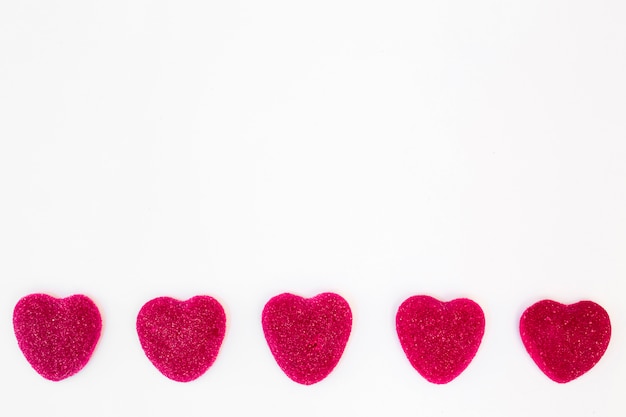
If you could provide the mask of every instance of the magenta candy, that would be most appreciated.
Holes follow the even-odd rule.
[[[574,304],[566,305],[550,300],[542,300],[529,307],[521,316],[519,329],[523,344],[531,357],[540,369],[551,379],[559,383],[564,383],[574,380],[589,371],[600,360],[607,348],[611,337],[611,326],[608,314],[600,305],[590,301],[581,301]]]
[[[20,299],[15,307],[13,317],[14,332],[21,350],[27,360],[36,371],[45,378],[54,381],[60,381],[77,373],[87,364],[95,348],[101,334],[102,320],[98,309],[91,299],[83,295],[75,295],[65,298],[58,299],[45,294],[31,294]]]
[[[226,316],[220,303],[212,297],[206,296],[197,296],[185,301],[181,301],[167,297],[156,298],[146,303],[139,311],[136,322],[136,327],[140,343],[147,357],[156,368],[165,376],[175,381],[182,382],[188,382],[196,379],[206,372],[216,359],[225,335],[226,323]]]
[[[300,384],[309,385],[319,382],[328,376],[338,363],[343,353],[351,331],[352,321],[352,314],[347,301],[335,293],[323,293],[311,298],[305,298],[285,293],[271,298],[264,307],[262,315],[262,325],[269,348],[279,366],[289,378]]]
[[[428,296],[423,295],[411,297],[404,301],[399,308],[396,317],[396,328],[400,343],[411,365],[428,381],[437,384],[445,384],[453,380],[465,370],[476,354],[481,342],[484,332],[485,323],[484,314],[480,306],[473,301],[465,298],[457,299],[447,302],[443,302]]]

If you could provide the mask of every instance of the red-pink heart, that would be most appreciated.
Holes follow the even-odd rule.
[[[206,372],[214,362],[218,354],[225,334],[226,318],[224,311],[220,303],[212,297],[206,296],[196,296],[186,301],[181,301],[167,297],[156,298],[144,304],[137,316],[136,327],[140,343],[147,357],[162,374],[173,380],[181,382],[188,382],[196,379]]]
[[[101,334],[102,322],[98,309],[91,299],[83,295],[75,295],[65,298],[58,299],[45,294],[31,294],[19,300],[15,307],[13,317],[14,331],[20,348],[27,360],[36,371],[45,378],[54,381],[62,380],[79,372],[88,362],[95,348]]]
[[[396,328],[400,343],[411,365],[427,380],[436,384],[444,384],[450,382],[465,370],[476,354],[483,336],[485,324],[484,313],[478,304],[471,300],[462,298],[446,302],[442,302],[429,296],[411,296],[400,305],[396,317]]]
[[[269,348],[279,366],[289,378],[298,383],[308,385],[318,382],[328,376],[340,360],[350,335],[352,323],[352,314],[348,303],[339,295],[332,293],[323,293],[308,299],[287,293],[271,298],[264,307],[262,315],[262,325]]]
[[[600,360],[607,348],[611,337],[611,326],[608,314],[600,305],[590,301],[581,301],[570,305],[566,305],[550,300],[542,300],[529,307],[522,315],[520,321],[520,333],[523,344],[533,360],[542,371],[551,379],[559,383],[565,383],[577,378],[587,372]]]

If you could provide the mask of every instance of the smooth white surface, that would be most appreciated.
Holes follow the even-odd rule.
[[[625,416],[626,286],[626,3],[619,1],[193,1],[81,1],[5,1],[0,4],[0,382],[1,415],[92,416],[297,415],[482,416]],[[337,291],[350,302],[355,320],[352,335],[340,364],[325,381],[306,388],[285,378],[268,351],[260,325],[261,308],[271,296],[287,291],[308,296],[324,291]],[[162,295],[185,298],[207,293],[222,301],[228,316],[228,332],[216,363],[201,379],[189,384],[175,383],[160,375],[143,355],[134,328],[136,313],[146,300]],[[92,359],[82,372],[58,384],[45,381],[27,365],[13,336],[11,317],[17,299],[34,291],[60,296],[83,293],[95,299],[104,317],[103,335]],[[447,386],[433,386],[421,378],[404,357],[395,334],[394,314],[401,301],[417,293],[444,299],[471,297],[485,309],[487,326],[483,344],[467,371]],[[590,298],[605,307],[613,322],[613,338],[603,359],[591,372],[568,384],[558,385],[543,375],[526,354],[516,329],[523,308],[544,297],[567,303]]]

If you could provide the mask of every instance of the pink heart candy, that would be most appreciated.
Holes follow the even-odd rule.
[[[529,307],[521,316],[519,329],[523,344],[531,357],[540,369],[551,379],[559,383],[565,383],[577,378],[590,370],[600,360],[607,348],[611,337],[611,326],[608,314],[600,305],[590,301],[581,301],[574,304],[566,305],[550,300],[542,300]]]
[[[175,381],[182,382],[188,382],[196,379],[206,372],[215,361],[225,335],[226,323],[226,316],[220,303],[212,297],[206,296],[196,296],[186,301],[182,301],[167,297],[156,298],[144,304],[137,316],[136,327],[140,343],[147,357],[162,374]]]
[[[289,378],[298,383],[308,385],[316,383],[327,377],[339,362],[350,335],[352,323],[352,314],[347,301],[335,293],[323,293],[311,298],[305,298],[287,293],[271,298],[264,307],[262,315],[262,325],[269,348],[279,366]]]
[[[473,301],[465,298],[457,299],[447,302],[442,302],[429,296],[422,295],[411,297],[404,301],[399,308],[396,317],[396,328],[400,343],[411,365],[427,380],[436,384],[444,384],[450,382],[465,370],[476,354],[481,342],[484,332],[485,323],[484,314],[480,306]]]
[[[91,299],[83,295],[75,295],[65,298],[58,299],[45,294],[31,294],[19,300],[14,309],[13,320],[14,330],[19,346],[27,360],[36,371],[45,378],[54,381],[62,380],[79,372],[88,362],[100,337],[102,325],[101,317],[98,309]]]

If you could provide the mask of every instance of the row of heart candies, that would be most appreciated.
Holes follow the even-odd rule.
[[[261,321],[267,344],[277,363],[287,376],[297,383],[308,385],[316,383],[327,377],[340,360],[351,332],[352,312],[346,300],[336,293],[323,293],[309,299],[285,293],[271,298],[263,309]],[[182,301],[167,297],[156,298],[143,305],[137,316],[136,329],[140,343],[147,357],[162,374],[175,381],[186,382],[196,379],[207,371],[218,355],[226,331],[226,316],[220,302],[204,294]],[[396,329],[400,344],[412,366],[427,380],[436,384],[447,384],[464,371],[477,353],[484,333],[485,321],[483,310],[475,301],[464,298],[443,302],[425,295],[407,298],[396,311]],[[87,364],[100,337],[102,326],[100,313],[93,301],[82,294],[58,299],[45,294],[31,294],[19,300],[14,309],[13,322],[18,345],[31,366],[46,379],[59,381],[77,373]],[[608,347],[611,334],[611,326],[608,314],[600,305],[590,301],[582,301],[568,305],[549,300],[542,300],[527,308],[521,317],[519,327],[522,342],[537,365],[550,379],[560,383],[568,382],[586,373],[598,362]]]

